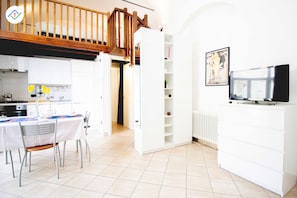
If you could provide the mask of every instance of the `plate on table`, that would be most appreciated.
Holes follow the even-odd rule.
[[[0,117],[0,122],[5,122],[11,120],[7,117]]]

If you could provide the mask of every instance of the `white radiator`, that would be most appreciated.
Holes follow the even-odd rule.
[[[212,144],[217,145],[217,132],[218,118],[217,114],[213,112],[197,111],[193,111],[193,137],[198,138],[199,141],[202,141],[201,140]]]

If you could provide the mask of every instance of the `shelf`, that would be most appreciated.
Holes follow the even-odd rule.
[[[174,134],[174,130],[173,125],[174,127],[174,120],[172,115],[173,107],[173,100],[174,102],[172,95],[174,91],[174,85],[173,81],[174,77],[173,62],[173,39],[172,35],[165,35],[164,52],[164,78],[166,82],[167,86],[164,89],[165,108],[164,109],[165,113],[164,118],[164,141],[165,145],[168,145],[173,144]],[[172,114],[168,115],[167,116],[166,112],[170,112]],[[171,95],[171,97],[168,96]]]
[[[164,58],[165,63],[172,63],[174,61],[171,59]]]
[[[173,136],[173,133],[171,132],[165,132],[164,136],[166,137],[171,136]]]
[[[166,145],[169,145],[173,143],[173,133],[172,135],[164,136],[164,140]]]

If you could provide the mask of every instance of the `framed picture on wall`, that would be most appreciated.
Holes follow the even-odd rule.
[[[206,53],[206,57],[205,62],[206,66],[205,77],[205,85],[207,86],[228,85],[229,65],[229,60],[230,48],[228,47],[227,47],[215,50]]]

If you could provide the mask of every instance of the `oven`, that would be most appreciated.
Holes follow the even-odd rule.
[[[27,114],[27,105],[25,104],[15,104],[11,105],[6,105],[0,106],[0,116],[14,117],[15,116],[26,116]]]

